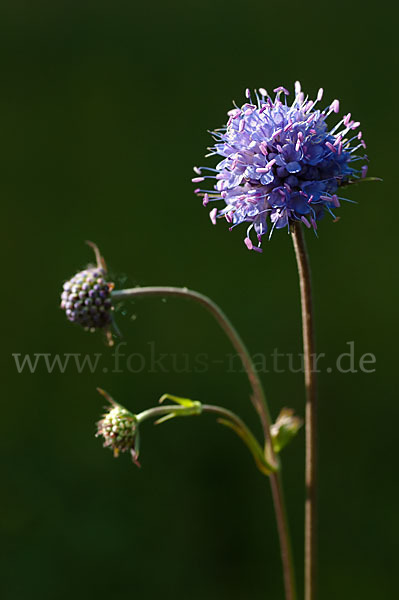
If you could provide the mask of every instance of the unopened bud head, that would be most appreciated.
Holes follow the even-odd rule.
[[[108,447],[112,449],[115,457],[118,457],[119,453],[130,451],[135,463],[137,460],[137,454],[135,449],[137,430],[137,420],[135,416],[119,404],[113,402],[109,410],[97,424],[98,427],[96,436],[101,436],[104,440],[103,447]]]
[[[91,331],[98,329],[103,329],[111,323],[111,311],[113,310],[111,298],[112,283],[106,281],[106,273],[104,269],[97,267],[88,268],[78,273],[71,279],[64,284],[61,296],[61,308],[64,310],[69,321],[76,323]]]

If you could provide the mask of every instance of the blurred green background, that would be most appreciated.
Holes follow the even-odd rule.
[[[299,353],[301,348],[298,284],[291,242],[284,231],[276,232],[262,255],[245,251],[242,229],[230,234],[222,223],[215,229],[193,192],[192,165],[202,163],[210,129],[222,124],[233,99],[240,103],[246,86],[272,88],[282,84],[291,89],[296,78],[312,96],[323,85],[327,102],[338,96],[343,110],[361,121],[370,159],[370,174],[384,177],[384,183],[352,187],[350,197],[359,203],[342,207],[340,223],[321,222],[319,240],[307,231],[313,269],[318,347],[333,361],[354,340],[357,360],[366,351],[376,354],[376,373],[320,373],[320,599],[394,598],[396,589],[395,555],[398,536],[396,327],[398,298],[396,239],[396,206],[397,72],[396,21],[390,17],[389,3],[338,2],[318,4],[218,1],[88,2],[3,0],[0,9],[0,145],[3,264],[3,346],[2,403],[1,588],[4,600],[105,598],[282,599],[281,570],[269,487],[238,440],[207,417],[172,422],[157,429],[148,424],[142,435],[141,471],[132,466],[127,455],[115,461],[93,436],[104,402],[94,389],[100,385],[134,412],[154,404],[164,391],[227,405],[241,414],[259,432],[244,374],[228,372],[223,359],[232,349],[208,315],[197,306],[177,300],[140,300],[116,314],[125,341],[124,354],[141,353],[148,358],[150,342],[158,353],[176,354],[178,360],[208,352],[209,372],[137,372],[108,373],[46,372],[43,363],[34,374],[17,372],[12,353],[103,353],[102,364],[112,368],[112,353],[99,334],[90,335],[67,323],[58,307],[61,283],[93,259],[84,239],[97,241],[120,285],[186,285],[209,295],[222,305],[254,353]],[[301,589],[303,506],[303,432],[284,454],[284,477]],[[271,371],[262,375],[274,417],[287,404],[303,415],[304,395],[301,375]]]

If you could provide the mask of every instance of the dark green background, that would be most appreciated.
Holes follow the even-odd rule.
[[[394,394],[398,371],[395,327],[397,315],[396,211],[397,195],[397,30],[388,2],[272,3],[264,1],[83,2],[3,0],[0,10],[0,180],[3,257],[3,345],[2,406],[1,585],[4,600],[110,598],[283,599],[280,564],[269,488],[236,438],[206,417],[143,429],[141,471],[124,456],[116,461],[93,436],[104,402],[94,390],[99,384],[135,412],[151,405],[165,391],[225,405],[239,412],[259,432],[245,377],[215,363],[208,373],[77,374],[71,367],[65,374],[47,374],[43,366],[34,374],[18,374],[11,353],[104,352],[104,365],[113,361],[100,335],[90,335],[68,324],[58,307],[61,284],[93,258],[83,240],[98,242],[119,283],[186,285],[209,295],[221,304],[243,335],[253,353],[301,352],[297,278],[291,242],[284,231],[276,232],[261,256],[247,251],[242,243],[243,229],[230,234],[222,223],[215,229],[191,189],[192,165],[201,163],[209,137],[205,130],[221,125],[233,98],[241,103],[245,87],[290,87],[297,78],[312,96],[323,85],[327,102],[338,96],[342,109],[361,121],[371,161],[369,174],[384,177],[384,183],[356,186],[347,193],[359,204],[342,207],[340,223],[321,222],[319,240],[307,231],[313,269],[319,349],[333,360],[354,340],[356,357],[368,351],[377,355],[375,374],[320,374],[320,599],[393,599],[396,590],[395,551],[398,536],[397,445],[398,408]],[[179,301],[141,300],[117,315],[129,352],[148,353],[148,342],[154,342],[159,353],[210,353],[210,360],[222,359],[231,349],[221,333],[201,308]],[[286,489],[297,561],[301,568],[303,513],[303,432],[284,455]],[[274,416],[287,403],[303,415],[302,375],[272,372],[262,375]]]

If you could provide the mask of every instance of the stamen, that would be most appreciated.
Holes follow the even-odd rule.
[[[245,244],[248,249],[248,250],[252,250],[253,248],[253,244],[249,237],[246,237],[244,240],[244,242]]]
[[[343,120],[343,124],[346,126],[348,126],[348,124],[350,121],[351,117],[351,113],[348,113],[348,114],[344,116]]]
[[[257,167],[256,172],[261,173],[267,173],[272,167],[276,162],[276,159],[273,159],[267,163],[265,167],[258,168]]]
[[[216,217],[218,210],[219,209],[215,208],[211,210],[209,214],[210,219],[213,225],[216,225]]]
[[[326,142],[326,144],[325,144],[332,152],[336,153],[337,151],[335,147],[330,142]]]
[[[281,128],[280,128],[274,132],[272,136],[273,141],[276,138],[282,133],[283,129]]]
[[[286,95],[289,95],[290,93],[287,89],[282,86],[276,87],[273,91],[278,94],[282,92]]]

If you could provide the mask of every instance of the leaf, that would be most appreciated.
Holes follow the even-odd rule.
[[[252,455],[259,470],[265,475],[270,475],[274,470],[266,461],[264,457],[262,452],[259,452],[257,448],[250,442],[246,434],[238,425],[231,421],[227,419],[220,418],[216,420],[221,424],[233,430],[239,436],[249,449]]]

